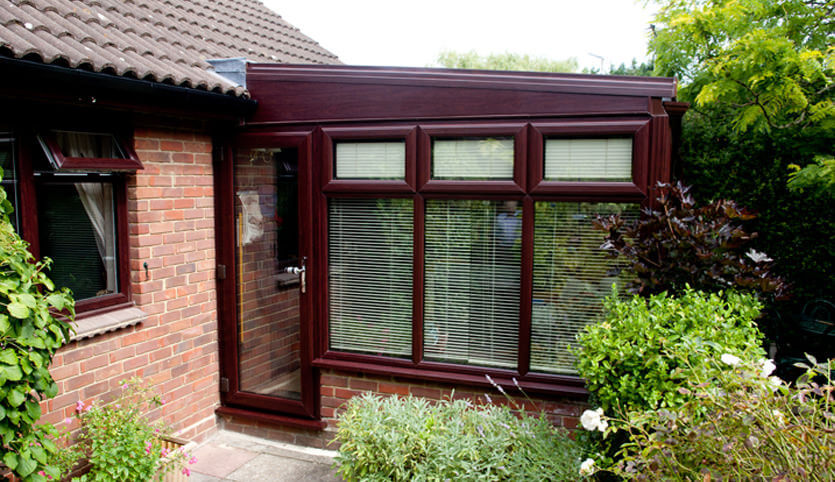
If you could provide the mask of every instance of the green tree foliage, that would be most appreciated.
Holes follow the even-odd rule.
[[[784,274],[793,287],[794,303],[782,307],[785,316],[813,297],[831,297],[835,287],[832,241],[835,237],[831,206],[832,170],[824,171],[835,147],[835,86],[835,50],[833,43],[835,4],[832,0],[660,0],[662,7],[656,19],[656,36],[649,45],[656,58],[655,74],[676,76],[683,82],[679,98],[694,103],[684,119],[681,151],[683,180],[694,186],[693,195],[702,200],[733,199],[758,213],[748,228],[761,234],[752,245],[775,259],[775,270]],[[796,180],[789,185],[790,165],[809,166],[793,176]]]
[[[491,54],[483,56],[474,51],[466,52],[442,51],[435,62],[442,67],[465,69],[524,71],[552,72],[563,73],[576,72],[579,64],[576,58],[571,58],[564,60],[556,60],[513,53]]]
[[[45,482],[49,476],[57,480],[60,471],[49,462],[58,449],[50,439],[56,431],[49,424],[35,426],[41,415],[40,400],[55,396],[58,389],[48,370],[54,353],[69,339],[70,324],[55,317],[52,313],[63,311],[72,316],[74,312],[74,303],[67,289],[56,290],[52,282],[45,273],[51,261],[35,261],[29,252],[27,243],[18,236],[8,219],[13,207],[0,187],[0,455],[0,463],[8,467],[25,482]]]

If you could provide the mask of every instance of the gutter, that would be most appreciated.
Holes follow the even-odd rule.
[[[257,101],[232,95],[150,81],[119,76],[7,57],[0,57],[0,96],[5,95],[17,99],[24,96],[40,101],[87,105],[156,113],[187,114],[192,113],[205,117],[242,120],[251,116],[256,109]]]

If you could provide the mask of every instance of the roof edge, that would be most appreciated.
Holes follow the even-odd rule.
[[[246,76],[250,79],[264,79],[271,78],[284,81],[328,82],[440,86],[452,87],[465,85],[469,88],[507,88],[565,93],[656,97],[671,100],[676,99],[677,83],[674,77],[647,77],[560,73],[455,69],[437,68],[387,67],[332,65],[309,65],[248,63]]]

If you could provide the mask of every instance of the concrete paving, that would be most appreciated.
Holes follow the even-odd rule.
[[[303,447],[263,439],[228,431],[222,431],[196,449],[193,454],[198,458],[198,462],[190,466],[192,472],[188,482],[212,482],[225,481],[248,482],[272,481],[329,482],[343,480],[336,475],[333,465],[334,451]]]

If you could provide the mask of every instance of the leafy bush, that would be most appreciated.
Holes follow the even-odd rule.
[[[694,289],[708,291],[738,289],[781,297],[785,294],[785,282],[770,270],[772,260],[764,254],[745,248],[756,235],[747,233],[739,222],[754,218],[733,201],[722,200],[697,208],[693,197],[689,194],[690,188],[679,183],[673,186],[660,184],[656,207],[643,209],[641,219],[627,225],[619,215],[598,219],[595,224],[596,228],[606,232],[606,240],[602,247],[616,256],[622,256],[628,260],[626,268],[636,274],[630,291],[646,296],[689,286]]]
[[[80,482],[123,480],[141,481],[160,480],[166,473],[179,469],[188,475],[189,469],[185,468],[186,462],[193,463],[197,460],[181,450],[168,450],[160,439],[169,433],[162,423],[151,423],[147,417],[149,412],[161,406],[165,402],[139,379],[135,378],[122,383],[122,391],[117,399],[107,405],[95,403],[87,407],[79,400],[76,416],[81,421],[81,430],[77,438],[77,445],[68,447],[63,455],[65,470],[71,469],[78,459],[86,457],[92,467],[89,472],[72,480]]]
[[[533,417],[523,413],[518,417],[509,408],[489,405],[476,407],[466,400],[431,402],[418,398],[382,397],[366,394],[348,401],[345,411],[340,417],[336,439],[341,445],[336,461],[339,467],[338,471],[345,480],[383,481],[442,480],[576,480],[580,463],[580,450],[563,429],[556,428],[543,417]]]
[[[608,419],[607,433],[625,431],[629,436],[629,443],[623,445],[620,462],[610,470],[625,478],[641,480],[831,480],[835,470],[835,387],[832,382],[833,361],[820,365],[812,358],[806,375],[793,387],[787,386],[777,377],[769,376],[775,367],[772,362],[749,358],[743,359],[725,354],[720,361],[714,358],[708,361],[714,366],[707,377],[697,375],[679,390],[688,399],[676,410],[652,410],[628,414],[626,420]],[[822,379],[821,384],[814,381],[816,376]]]
[[[55,430],[50,424],[35,425],[41,415],[39,401],[56,395],[58,389],[48,370],[53,355],[69,338],[70,326],[66,320],[54,317],[54,313],[64,311],[71,319],[74,315],[74,303],[67,289],[57,290],[45,273],[51,260],[35,261],[28,250],[28,244],[18,236],[8,218],[13,208],[0,187],[0,450],[3,454],[1,461],[24,481],[45,482],[47,476],[57,478],[59,469],[49,464],[49,460],[59,449],[50,439]]]
[[[732,292],[718,293],[702,293],[689,288],[677,296],[669,296],[664,293],[646,299],[636,296],[629,300],[621,301],[614,295],[605,300],[603,322],[586,326],[577,337],[579,344],[576,367],[601,407],[609,414],[614,409],[629,411],[678,406],[687,399],[677,389],[692,378],[696,370],[708,368],[706,357],[727,353],[739,356],[765,357],[760,345],[762,337],[753,320],[759,315],[760,303],[751,295]]]

